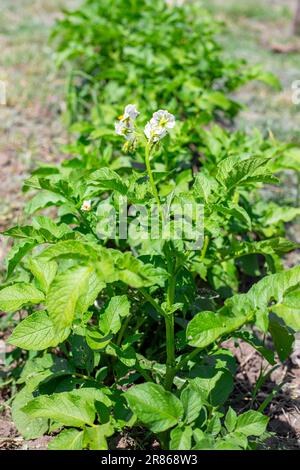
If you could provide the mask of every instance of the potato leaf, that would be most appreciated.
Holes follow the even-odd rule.
[[[172,394],[164,390],[162,386],[152,383],[144,383],[130,388],[124,395],[132,411],[136,414],[138,419],[149,427],[152,432],[162,432],[176,425],[183,415],[183,408],[181,402]]]

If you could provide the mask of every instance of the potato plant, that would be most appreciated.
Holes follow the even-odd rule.
[[[126,102],[135,102],[142,112],[153,112],[161,107],[165,107],[185,121],[186,133],[193,132],[196,117],[198,126],[207,123],[213,119],[231,119],[241,107],[230,95],[233,90],[253,79],[261,80],[275,87],[279,86],[278,80],[271,74],[264,71],[258,66],[249,67],[243,60],[225,58],[222,49],[215,36],[222,31],[222,25],[213,19],[205,9],[197,2],[184,2],[180,7],[172,6],[164,0],[121,0],[109,1],[85,0],[79,8],[73,11],[65,11],[62,19],[58,21],[53,33],[54,43],[57,50],[57,65],[63,66],[69,77],[67,88],[67,113],[69,123],[79,123],[83,133],[88,132],[91,128],[102,129],[102,137],[106,125],[110,126],[111,120],[115,117],[114,113],[121,110],[120,104]],[[191,137],[188,143],[192,143]]]
[[[137,103],[144,125],[147,114],[163,106],[181,119],[169,148],[168,162],[171,168],[178,165],[184,170],[189,166],[215,165],[224,155],[233,152],[265,152],[269,146],[269,153],[277,153],[276,172],[287,168],[299,172],[299,149],[295,149],[292,159],[285,148],[271,138],[269,144],[257,133],[251,138],[239,132],[235,137],[216,126],[213,132],[206,132],[205,128],[211,121],[229,125],[242,106],[234,99],[232,92],[251,80],[260,80],[277,89],[281,88],[278,79],[258,66],[250,66],[242,60],[228,58],[217,38],[224,30],[224,26],[212,18],[198,2],[167,2],[163,0],[115,0],[112,5],[110,1],[85,0],[77,10],[64,11],[63,18],[57,22],[53,35],[57,62],[68,75],[66,97],[66,114],[72,130],[77,134],[77,142],[66,149],[68,153],[86,154],[90,169],[93,156],[96,169],[99,157],[116,149],[112,144],[115,138],[111,128],[112,121],[121,113],[123,102]],[[123,156],[114,163],[114,167],[127,165]]]
[[[245,151],[248,139],[236,135],[231,137],[221,130],[205,130],[204,144],[209,163],[202,168],[188,164],[184,171],[174,158],[174,140],[182,126],[169,111],[158,110],[143,127],[149,116],[141,116],[135,105],[128,105],[115,124],[117,143],[113,143],[100,155],[87,152],[84,145],[82,155],[63,161],[61,165],[42,165],[24,183],[24,190],[34,194],[26,206],[29,222],[9,229],[5,234],[16,239],[7,261],[7,278],[0,291],[0,308],[13,316],[16,311],[24,312],[9,339],[10,344],[18,347],[11,356],[26,359],[18,380],[20,389],[12,405],[13,420],[24,438],[34,438],[54,431],[56,435],[49,445],[49,449],[105,449],[113,447],[113,438],[120,433],[144,430],[143,448],[148,448],[154,436],[163,449],[252,449],[265,438],[268,419],[260,410],[250,409],[240,415],[229,405],[237,365],[232,353],[222,345],[229,338],[245,340],[272,365],[285,360],[291,352],[295,332],[299,330],[300,266],[285,271],[281,256],[299,246],[284,237],[283,223],[297,214],[279,210],[271,205],[260,207],[258,193],[262,185],[278,181],[272,173],[278,154],[268,142],[256,142],[257,152]],[[192,207],[180,237],[175,237],[180,221],[179,208]],[[120,227],[113,231],[115,220],[123,220],[132,223],[126,237],[122,236]],[[156,222],[155,233],[146,221],[153,208]],[[268,348],[264,339],[268,334],[272,338],[275,350]],[[223,132],[222,145],[211,145]],[[200,210],[203,226],[196,224]],[[262,335],[252,333],[253,324]],[[124,143],[122,152],[118,142],[122,139]]]

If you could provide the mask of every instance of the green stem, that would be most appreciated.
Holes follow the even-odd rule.
[[[209,242],[209,238],[210,237],[206,236],[204,237],[204,241],[200,257],[201,262],[205,257],[207,250]]]
[[[131,319],[131,318],[130,314],[123,323],[120,330],[116,341],[116,345],[119,346],[120,346],[126,329]]]
[[[238,204],[239,200],[239,192],[240,191],[236,190],[233,197],[233,202],[234,204]]]
[[[167,263],[168,267],[169,277],[167,292],[167,312],[165,316],[166,338],[166,349],[167,359],[166,364],[165,389],[169,391],[172,389],[173,382],[175,375],[176,371],[175,350],[175,342],[174,319],[174,314],[171,309],[175,301],[176,273],[176,260],[174,265],[174,261],[170,252],[168,244],[166,246]]]
[[[167,313],[162,310],[147,292],[146,293],[143,289],[142,292],[145,297],[159,313],[163,315],[165,319],[166,335],[166,355],[167,353],[166,370],[165,383],[164,385],[166,390],[171,390],[176,370],[175,353],[174,313]],[[163,223],[163,213],[158,193],[153,176],[150,161],[152,142],[146,144],[145,155],[145,162],[153,194],[157,204],[159,212],[161,223]],[[176,280],[175,274],[176,270],[172,269],[174,264],[168,249],[167,257],[168,269],[170,276],[168,284],[167,297],[167,306],[170,311],[173,304],[174,305]]]
[[[161,220],[162,221],[163,220],[162,209],[158,193],[153,176],[153,175],[150,163],[151,148],[152,144],[147,142],[145,152],[145,161],[146,167],[150,182],[154,198],[155,198],[158,208]]]
[[[165,311],[161,308],[153,298],[145,289],[141,288],[140,291],[148,302],[152,305],[157,312],[164,317],[166,315]]]
[[[86,375],[78,373],[73,373],[72,376],[79,378],[81,378],[85,380],[88,380],[96,382],[96,379],[88,375]]]
[[[165,316],[166,334],[166,351],[167,353],[166,372],[164,388],[169,391],[172,389],[173,382],[175,375],[176,371],[175,352],[175,346],[174,323],[174,313]]]

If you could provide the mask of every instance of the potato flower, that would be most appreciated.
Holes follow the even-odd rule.
[[[157,142],[161,140],[167,133],[168,129],[172,129],[175,125],[175,119],[174,115],[165,110],[159,110],[153,114],[151,120],[147,123],[145,127],[144,132],[148,140],[150,140],[153,142]]]
[[[116,134],[122,136],[127,140],[131,140],[133,136],[134,126],[134,122],[137,117],[139,114],[135,105],[131,104],[130,104],[125,107],[124,114],[119,117],[119,121],[115,123],[115,130]]]
[[[138,111],[136,107],[136,105],[130,104],[125,107],[124,114],[125,115],[121,116],[121,119],[126,119],[130,118],[133,121],[137,118],[140,113]]]
[[[85,200],[82,205],[81,208],[82,211],[87,212],[91,211],[92,207],[91,202],[91,200]]]

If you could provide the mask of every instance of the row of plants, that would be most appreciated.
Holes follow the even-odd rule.
[[[238,413],[229,405],[238,365],[232,352],[223,345],[225,340],[245,341],[258,351],[271,366],[287,359],[292,350],[295,334],[300,328],[300,266],[284,269],[283,256],[300,246],[285,237],[285,225],[300,214],[299,208],[262,199],[262,189],[265,184],[278,185],[281,170],[299,170],[299,150],[276,140],[271,134],[265,139],[257,130],[251,135],[225,128],[240,107],[231,97],[230,92],[250,79],[257,78],[277,86],[277,80],[271,75],[241,62],[227,63],[215,38],[219,27],[197,3],[189,2],[179,7],[160,1],[103,1],[87,0],[76,12],[66,12],[55,28],[54,37],[58,48],[57,61],[70,71],[67,98],[69,121],[78,138],[64,150],[72,155],[59,165],[40,165],[23,185],[31,197],[25,208],[29,225],[19,225],[6,231],[15,241],[7,260],[7,278],[0,289],[0,306],[16,326],[8,341],[17,348],[7,355],[7,366],[18,363],[8,371],[16,379],[19,390],[12,404],[12,415],[19,432],[27,439],[54,432],[49,449],[105,449],[114,447],[116,436],[130,431],[141,448],[148,448],[155,437],[163,449],[253,449],[267,437],[268,418],[264,413],[270,398],[261,403],[253,400],[246,412]],[[115,220],[121,220],[125,209],[125,219],[132,224],[126,238],[112,228]],[[192,208],[181,237],[175,237],[182,219],[178,217],[186,207]],[[154,236],[147,223],[154,208],[159,236]],[[196,224],[201,211],[203,227]],[[21,322],[16,321],[16,311],[21,312]]]

